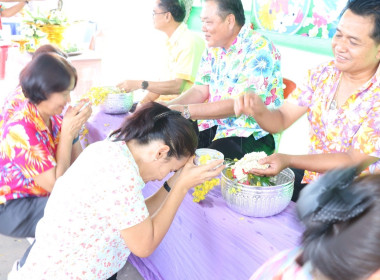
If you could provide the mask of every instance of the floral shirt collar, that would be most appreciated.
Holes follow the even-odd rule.
[[[228,49],[222,48],[221,47],[222,53],[236,52],[234,51],[244,48],[244,37],[245,39],[248,35],[249,37],[249,32],[252,32],[250,25],[245,24],[240,30],[237,36],[231,45]]]
[[[170,46],[175,44],[179,39],[184,32],[186,32],[187,28],[187,26],[183,23],[181,23],[173,33],[167,40],[167,45]]]

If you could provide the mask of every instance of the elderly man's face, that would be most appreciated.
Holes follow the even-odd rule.
[[[204,5],[201,13],[202,29],[205,36],[205,40],[207,41],[208,47],[218,47],[229,48],[235,38],[231,38],[234,36],[231,29],[227,19],[222,19],[218,14],[218,6],[216,2],[212,1],[208,1],[204,3]]]
[[[351,10],[347,10],[342,17],[337,28],[337,31],[332,40],[332,46],[335,59],[335,64],[338,69],[344,72],[348,72],[353,74],[360,73],[367,71],[373,71],[377,66],[380,60],[380,44],[377,44],[370,36],[374,29],[374,21],[372,17],[365,17],[354,14]]]

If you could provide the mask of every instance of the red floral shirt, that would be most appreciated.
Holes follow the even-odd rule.
[[[51,117],[52,131],[49,130],[37,110],[36,106],[27,99],[16,98],[12,101],[8,101],[7,108],[3,108],[0,119],[0,203],[14,199],[33,196],[47,196],[49,193],[44,189],[36,184],[33,178],[38,175],[52,168],[56,165],[56,150],[58,145],[62,120],[62,116],[55,116]],[[18,96],[16,91],[15,97]]]

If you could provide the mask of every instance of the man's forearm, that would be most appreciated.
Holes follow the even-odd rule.
[[[289,167],[307,170],[316,172],[320,173],[324,173],[329,170],[337,168],[342,168],[351,166],[358,165],[364,168],[378,160],[377,158],[363,154],[359,155],[359,151],[354,154],[346,153],[330,153],[320,154],[298,155],[289,155]]]
[[[186,81],[181,79],[174,79],[176,80],[162,81],[157,82],[149,81],[149,85],[147,89],[151,92],[161,95],[169,95],[180,94],[183,87],[183,83],[186,83]]]
[[[169,105],[182,104],[182,105],[193,104],[202,103],[206,101],[208,97],[208,87],[206,86],[200,86],[194,85],[189,89],[176,98],[167,103],[168,107]]]
[[[193,120],[197,120],[202,119],[200,120],[211,119],[219,119],[226,118],[232,116],[234,116],[234,103],[233,99],[228,99],[230,100],[224,100],[210,103],[206,103],[192,104],[188,105],[189,111]]]

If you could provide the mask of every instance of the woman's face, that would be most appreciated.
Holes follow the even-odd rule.
[[[68,89],[62,92],[58,92],[50,94],[47,100],[45,100],[41,102],[37,105],[38,111],[44,116],[49,116],[49,117],[62,114],[63,111],[66,105],[71,102],[71,98],[70,94],[71,92],[74,88],[74,80],[72,77],[71,83]]]
[[[151,179],[152,180],[162,180],[171,172],[175,172],[180,169],[185,165],[189,158],[190,157],[182,157],[178,159],[174,157],[172,157],[168,158],[158,159],[156,165],[155,172],[152,172],[152,176],[156,177]]]
[[[366,71],[372,71],[376,69],[380,60],[380,44],[378,44],[369,36],[372,34],[374,27],[374,21],[372,17],[364,17],[355,14],[349,10],[347,10],[342,17],[337,28],[337,31],[332,40],[332,46],[335,59],[335,64],[338,69],[344,72],[355,74],[358,73],[362,73]]]

